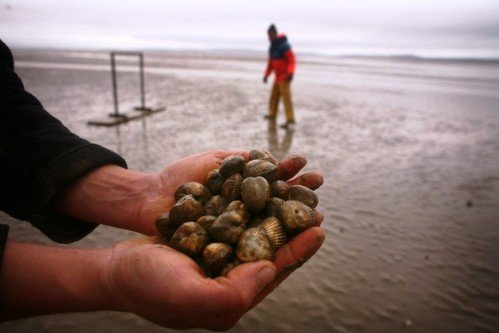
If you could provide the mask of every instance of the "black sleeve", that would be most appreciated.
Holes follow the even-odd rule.
[[[20,78],[15,74],[12,53],[0,39],[0,209],[15,218],[28,221],[54,241],[62,243],[69,243],[80,239],[92,231],[97,225],[89,222],[67,217],[56,213],[51,206],[59,193],[72,182],[90,171],[107,164],[115,164],[126,168],[126,162],[118,155],[98,145],[92,144],[70,132],[60,121],[50,115],[36,98],[25,90]]]

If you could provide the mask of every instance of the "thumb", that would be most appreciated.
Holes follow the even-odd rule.
[[[275,265],[271,261],[265,260],[260,260],[262,261],[242,264],[230,271],[227,277],[234,288],[238,290],[240,295],[240,298],[247,307],[251,305],[255,297],[261,290],[275,279],[277,272]]]

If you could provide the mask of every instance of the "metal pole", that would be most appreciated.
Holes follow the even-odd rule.
[[[143,54],[141,53],[139,54],[140,74],[140,78],[141,98],[141,109],[144,110],[145,110],[145,91],[144,72],[144,67]]]
[[[116,76],[115,59],[115,55],[113,51],[111,54],[111,62],[112,82],[113,91],[114,107],[114,117],[118,117],[119,112],[118,107],[118,102],[117,83]]]

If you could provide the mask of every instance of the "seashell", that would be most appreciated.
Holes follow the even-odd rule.
[[[225,181],[222,186],[222,195],[226,200],[227,202],[231,202],[240,198],[240,192],[242,181],[243,179],[241,175],[237,173],[230,175]]]
[[[209,215],[206,215],[199,217],[196,222],[204,228],[207,232],[216,219],[216,216]]]
[[[279,180],[272,182],[270,185],[271,194],[273,197],[277,197],[282,199],[285,200],[288,198],[288,191],[290,187],[290,186],[287,182],[280,180]]]
[[[179,187],[176,191],[174,195],[175,201],[179,200],[184,196],[190,194],[197,200],[203,204],[210,199],[212,195],[206,186],[200,183],[196,182],[187,182]]]
[[[243,178],[252,177],[256,177],[261,176],[266,179],[269,183],[272,182],[275,175],[277,171],[277,166],[270,162],[264,160],[256,159],[249,162],[245,164],[243,172]]]
[[[276,197],[271,197],[268,202],[267,204],[266,211],[265,209],[266,216],[271,216],[278,217],[280,213],[281,206],[284,201],[284,200],[281,199]]]
[[[182,197],[171,209],[169,214],[169,218],[172,224],[178,226],[186,222],[192,221],[196,221],[200,216],[204,215],[204,210],[203,206],[199,201],[195,200],[193,196],[189,194]]]
[[[257,216],[253,217],[252,217],[247,226],[249,228],[251,228],[258,227],[260,224],[264,219],[264,218]]]
[[[236,244],[244,230],[244,223],[243,219],[240,214],[235,211],[231,211],[223,213],[219,216],[211,226],[208,231],[211,237],[219,242],[227,243],[232,244]]]
[[[213,169],[207,174],[206,181],[206,185],[209,190],[212,194],[213,195],[217,195],[221,193],[222,183],[223,185],[224,180],[223,176],[219,173],[219,169]]]
[[[229,263],[221,270],[220,275],[221,276],[227,276],[228,273],[235,267],[241,264],[242,262],[236,259],[236,260],[233,261]]]
[[[299,201],[292,200],[288,201],[284,201],[281,207],[280,214],[279,218],[283,225],[286,231],[291,233],[298,232],[302,231],[311,226],[315,225],[315,218],[314,213],[312,208]]]
[[[249,177],[244,179],[241,186],[241,196],[243,200],[246,207],[250,213],[257,213],[264,209],[269,199],[270,193],[270,188],[269,184],[265,178],[259,176],[255,178],[253,177]]]
[[[264,219],[259,226],[260,228],[264,229],[268,237],[273,248],[276,249],[284,245],[286,241],[286,237],[285,232],[278,218],[274,217],[269,217]]]
[[[307,187],[300,185],[294,185],[289,187],[288,195],[288,199],[291,200],[296,200],[301,202],[312,208],[316,207],[318,203],[318,198],[316,193],[312,190]]]
[[[168,241],[170,240],[177,228],[176,226],[172,224],[169,218],[169,213],[165,213],[161,215],[156,219],[155,224],[156,228],[162,237]]]
[[[245,230],[240,239],[238,245],[236,252],[238,259],[244,262],[248,262],[255,261],[263,259],[272,259],[273,255],[273,249],[269,239],[266,234],[264,229],[257,227]]]
[[[242,201],[238,200],[234,200],[226,207],[225,212],[234,211],[238,213],[242,218],[245,225],[249,222],[250,216],[249,212],[247,210],[245,205]]]
[[[227,204],[225,199],[220,195],[215,195],[217,196],[214,196],[206,202],[204,206],[205,212],[205,214],[210,215],[217,216],[223,213]]]
[[[276,165],[278,164],[278,160],[269,152],[265,150],[255,149],[253,150],[251,150],[249,154],[249,158],[250,162],[252,160],[259,159],[268,161]]]
[[[223,243],[212,243],[207,245],[204,249],[202,253],[202,257],[205,263],[210,269],[210,270],[217,271],[221,269],[228,264],[229,261],[233,252],[233,250],[231,246],[227,244]]]
[[[233,156],[229,156],[222,161],[220,165],[219,172],[224,178],[227,178],[233,174],[238,173],[242,173],[245,163],[244,157],[239,155],[231,155]]]
[[[174,234],[169,244],[171,247],[192,257],[200,254],[203,249],[208,243],[209,239],[207,231],[196,222],[186,222],[179,227]]]

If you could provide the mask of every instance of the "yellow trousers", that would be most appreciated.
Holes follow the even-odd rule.
[[[272,117],[276,117],[278,112],[278,106],[280,98],[282,97],[286,114],[287,122],[294,122],[294,114],[291,96],[290,81],[286,80],[273,85],[271,92],[269,104],[269,115]]]

